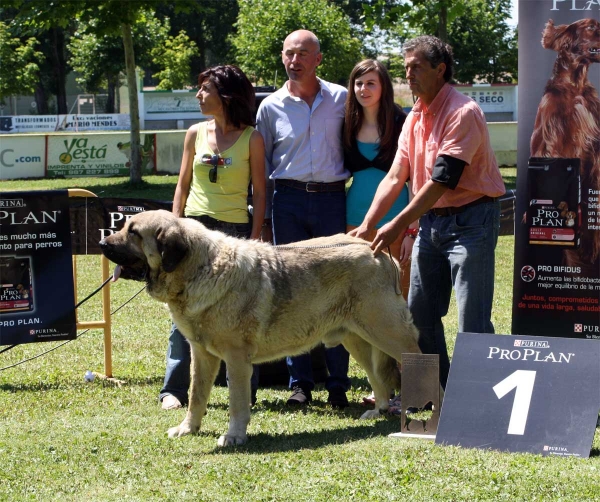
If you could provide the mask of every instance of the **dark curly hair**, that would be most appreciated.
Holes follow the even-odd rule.
[[[445,63],[446,67],[444,75],[444,79],[447,83],[452,79],[453,73],[453,65],[454,63],[452,47],[436,37],[428,35],[423,35],[407,41],[402,45],[402,53],[420,53],[431,64],[432,68],[436,68],[441,63]]]
[[[254,113],[255,105],[255,95],[254,88],[249,80],[242,70],[234,65],[224,65],[208,68],[201,73],[198,78],[198,85],[201,86],[204,81],[208,80],[214,84],[220,97],[224,109],[225,115],[229,123],[238,128],[244,125],[255,125]]]

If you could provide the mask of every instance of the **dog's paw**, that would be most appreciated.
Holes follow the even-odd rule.
[[[168,438],[176,438],[192,434],[198,432],[198,428],[194,430],[187,424],[183,423],[178,426],[170,428],[168,431]]]
[[[360,419],[364,420],[369,419],[374,419],[381,416],[381,413],[376,409],[372,410],[369,410],[362,414],[360,418]]]
[[[218,446],[223,447],[239,445],[245,444],[247,441],[247,435],[238,436],[226,434],[219,437],[218,442],[217,441]]]

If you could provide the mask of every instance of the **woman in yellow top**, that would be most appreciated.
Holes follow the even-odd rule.
[[[265,211],[266,192],[265,185],[265,151],[262,136],[254,128],[254,110],[255,96],[253,86],[241,70],[232,64],[210,68],[201,73],[198,78],[199,90],[196,96],[203,114],[212,116],[211,120],[191,126],[186,134],[179,178],[175,193],[172,212],[178,216],[196,219],[210,229],[218,230],[236,237],[256,239],[260,238]],[[175,409],[187,404],[190,379],[190,366],[191,358],[189,344],[173,324],[169,341],[165,380],[160,395],[163,409]],[[253,210],[252,224],[248,214],[247,197],[250,180],[252,184]],[[252,398],[255,402],[258,377],[256,370],[252,378]]]

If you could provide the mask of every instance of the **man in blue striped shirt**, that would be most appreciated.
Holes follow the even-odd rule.
[[[344,107],[347,90],[341,86],[324,81],[316,76],[316,70],[322,59],[319,41],[311,31],[299,30],[290,34],[283,43],[282,60],[289,78],[283,87],[265,99],[258,109],[257,128],[265,140],[267,185],[268,189],[266,223],[263,233],[263,241],[272,239],[278,245],[345,232],[345,181],[350,175],[344,167],[341,134],[344,118]],[[343,345],[325,350],[325,357],[329,374],[325,386],[329,393],[328,401],[333,407],[343,408],[349,405],[345,394],[351,384],[347,375],[349,356]],[[287,358],[292,394],[288,400],[288,405],[302,405],[311,401],[314,385],[310,354]],[[272,235],[269,222],[272,215]]]

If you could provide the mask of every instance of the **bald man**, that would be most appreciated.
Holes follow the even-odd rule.
[[[263,101],[258,109],[257,128],[265,140],[267,185],[270,194],[267,198],[266,224],[263,229],[263,240],[271,240],[278,245],[345,232],[345,182],[350,173],[344,168],[341,134],[344,118],[346,88],[324,81],[316,76],[316,70],[322,60],[319,40],[311,31],[299,30],[288,35],[283,44],[282,59],[288,78],[283,87]],[[349,356],[343,345],[325,350],[326,361],[329,374],[325,386],[329,393],[328,401],[334,409],[348,407],[346,392],[349,388],[348,367]],[[288,405],[304,405],[311,401],[314,384],[310,354],[287,358],[292,394],[287,401]]]

